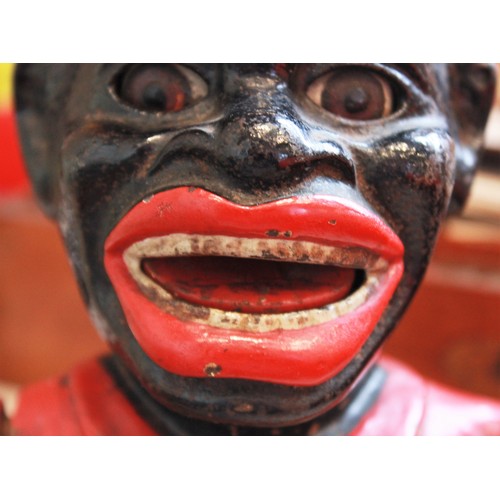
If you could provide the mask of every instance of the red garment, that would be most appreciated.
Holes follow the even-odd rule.
[[[156,435],[155,431],[137,412],[100,363],[95,360],[75,368],[68,376],[34,384],[21,391],[19,408],[10,423],[14,433],[18,435]],[[500,403],[483,397],[475,396],[446,388],[430,382],[394,360],[383,358],[380,363],[388,375],[386,382],[377,401],[351,433],[358,436],[385,435],[500,435]]]
[[[75,368],[66,376],[36,383],[25,388],[21,391],[18,409],[10,422],[13,433],[19,435],[156,435],[155,431],[141,418],[123,393],[117,386],[98,360],[93,360]]]
[[[367,413],[365,417],[350,435],[370,436],[377,435],[387,436],[396,435],[452,436],[477,435],[500,435],[500,402],[481,396],[471,394],[449,388],[425,379],[414,371],[390,358],[382,357],[380,364],[388,374],[386,382],[376,403]]]

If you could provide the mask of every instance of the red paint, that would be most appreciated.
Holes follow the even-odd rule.
[[[24,166],[15,120],[15,116],[13,110],[9,108],[3,109],[0,108],[0,138],[1,142],[0,153],[0,195],[19,193],[23,193],[28,191],[28,181]]]
[[[401,277],[403,270],[403,245],[394,232],[375,214],[356,204],[331,196],[295,197],[255,206],[241,206],[203,190],[184,187],[156,194],[148,203],[140,202],[113,229],[105,243],[105,266],[119,299],[132,332],[146,353],[162,368],[182,376],[205,377],[204,367],[211,362],[221,367],[218,377],[241,378],[286,384],[307,386],[322,383],[338,373],[356,354],[367,339],[384,311]],[[218,328],[191,321],[184,321],[163,311],[144,296],[131,276],[123,260],[123,252],[132,244],[145,238],[178,233],[257,238],[268,238],[269,230],[277,230],[280,234],[274,239],[306,241],[340,247],[359,247],[374,251],[389,261],[389,269],[378,288],[365,303],[350,313],[325,323],[300,329],[275,331],[260,333]]]
[[[100,363],[94,360],[79,366],[66,376],[33,384],[21,390],[18,409],[9,422],[15,435],[132,435],[143,436],[156,434],[154,430],[137,412],[131,403],[116,385]],[[388,375],[379,398],[349,435],[366,436],[437,435],[500,435],[500,404],[491,399],[454,390],[430,382],[398,362],[382,356],[380,363]]]
[[[77,367],[64,377],[58,377],[35,383],[21,390],[18,408],[10,423],[15,435],[37,435],[41,436],[74,435],[139,435],[143,436],[156,434],[149,424],[143,419],[108,374],[99,361],[93,360]]]
[[[340,300],[348,295],[352,287],[356,271],[352,269],[329,266],[226,257],[174,257],[166,259],[148,259],[143,264],[143,268],[148,275],[174,296],[194,304],[229,311],[236,311],[256,314],[261,313],[281,313],[320,307]]]
[[[350,435],[369,436],[420,436],[500,435],[500,402],[482,396],[474,395],[434,383],[424,378],[416,372],[393,359],[383,356],[380,363],[388,376],[381,393],[375,404],[366,414]]]

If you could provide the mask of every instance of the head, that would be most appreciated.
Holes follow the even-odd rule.
[[[423,277],[441,224],[448,212],[458,212],[466,200],[494,90],[494,70],[488,65],[299,64],[35,65],[19,65],[16,78],[18,121],[27,166],[42,207],[59,225],[84,298],[101,334],[150,395],[166,407],[189,416],[226,423],[262,426],[290,425],[313,418],[338,404],[358,381],[405,310]]]

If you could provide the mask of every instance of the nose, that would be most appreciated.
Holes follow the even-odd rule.
[[[305,157],[311,153],[307,143],[307,131],[304,125],[287,111],[276,107],[275,103],[269,102],[263,103],[259,97],[235,104],[222,124],[219,140],[220,150],[226,152],[228,164],[232,172],[239,176],[270,175],[283,163],[295,158]]]
[[[315,141],[313,127],[300,115],[300,111],[285,91],[278,86],[273,88],[258,88],[248,92],[239,92],[226,107],[227,111],[219,126],[216,141],[217,149],[222,166],[227,173],[255,187],[267,187],[288,182],[292,179],[297,183],[320,165],[327,165],[330,172],[339,179],[350,183],[354,183],[354,172],[347,160],[342,156],[342,148],[333,146],[331,141],[327,143]]]

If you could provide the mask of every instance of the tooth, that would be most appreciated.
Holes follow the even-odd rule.
[[[199,235],[171,234],[164,236],[148,238],[131,245],[123,254],[126,265],[143,292],[147,296],[164,310],[180,318],[225,329],[234,329],[257,333],[261,333],[283,329],[300,329],[330,321],[351,312],[365,302],[367,298],[379,283],[380,276],[387,271],[388,263],[381,257],[365,249],[359,248],[340,248],[304,241],[287,241],[274,239],[244,238],[216,235]],[[359,289],[341,301],[316,309],[276,314],[255,314],[231,312],[189,304],[175,298],[143,273],[141,267],[141,259],[148,258],[191,255],[230,256],[244,258],[254,258],[363,268],[366,272],[366,281]]]

